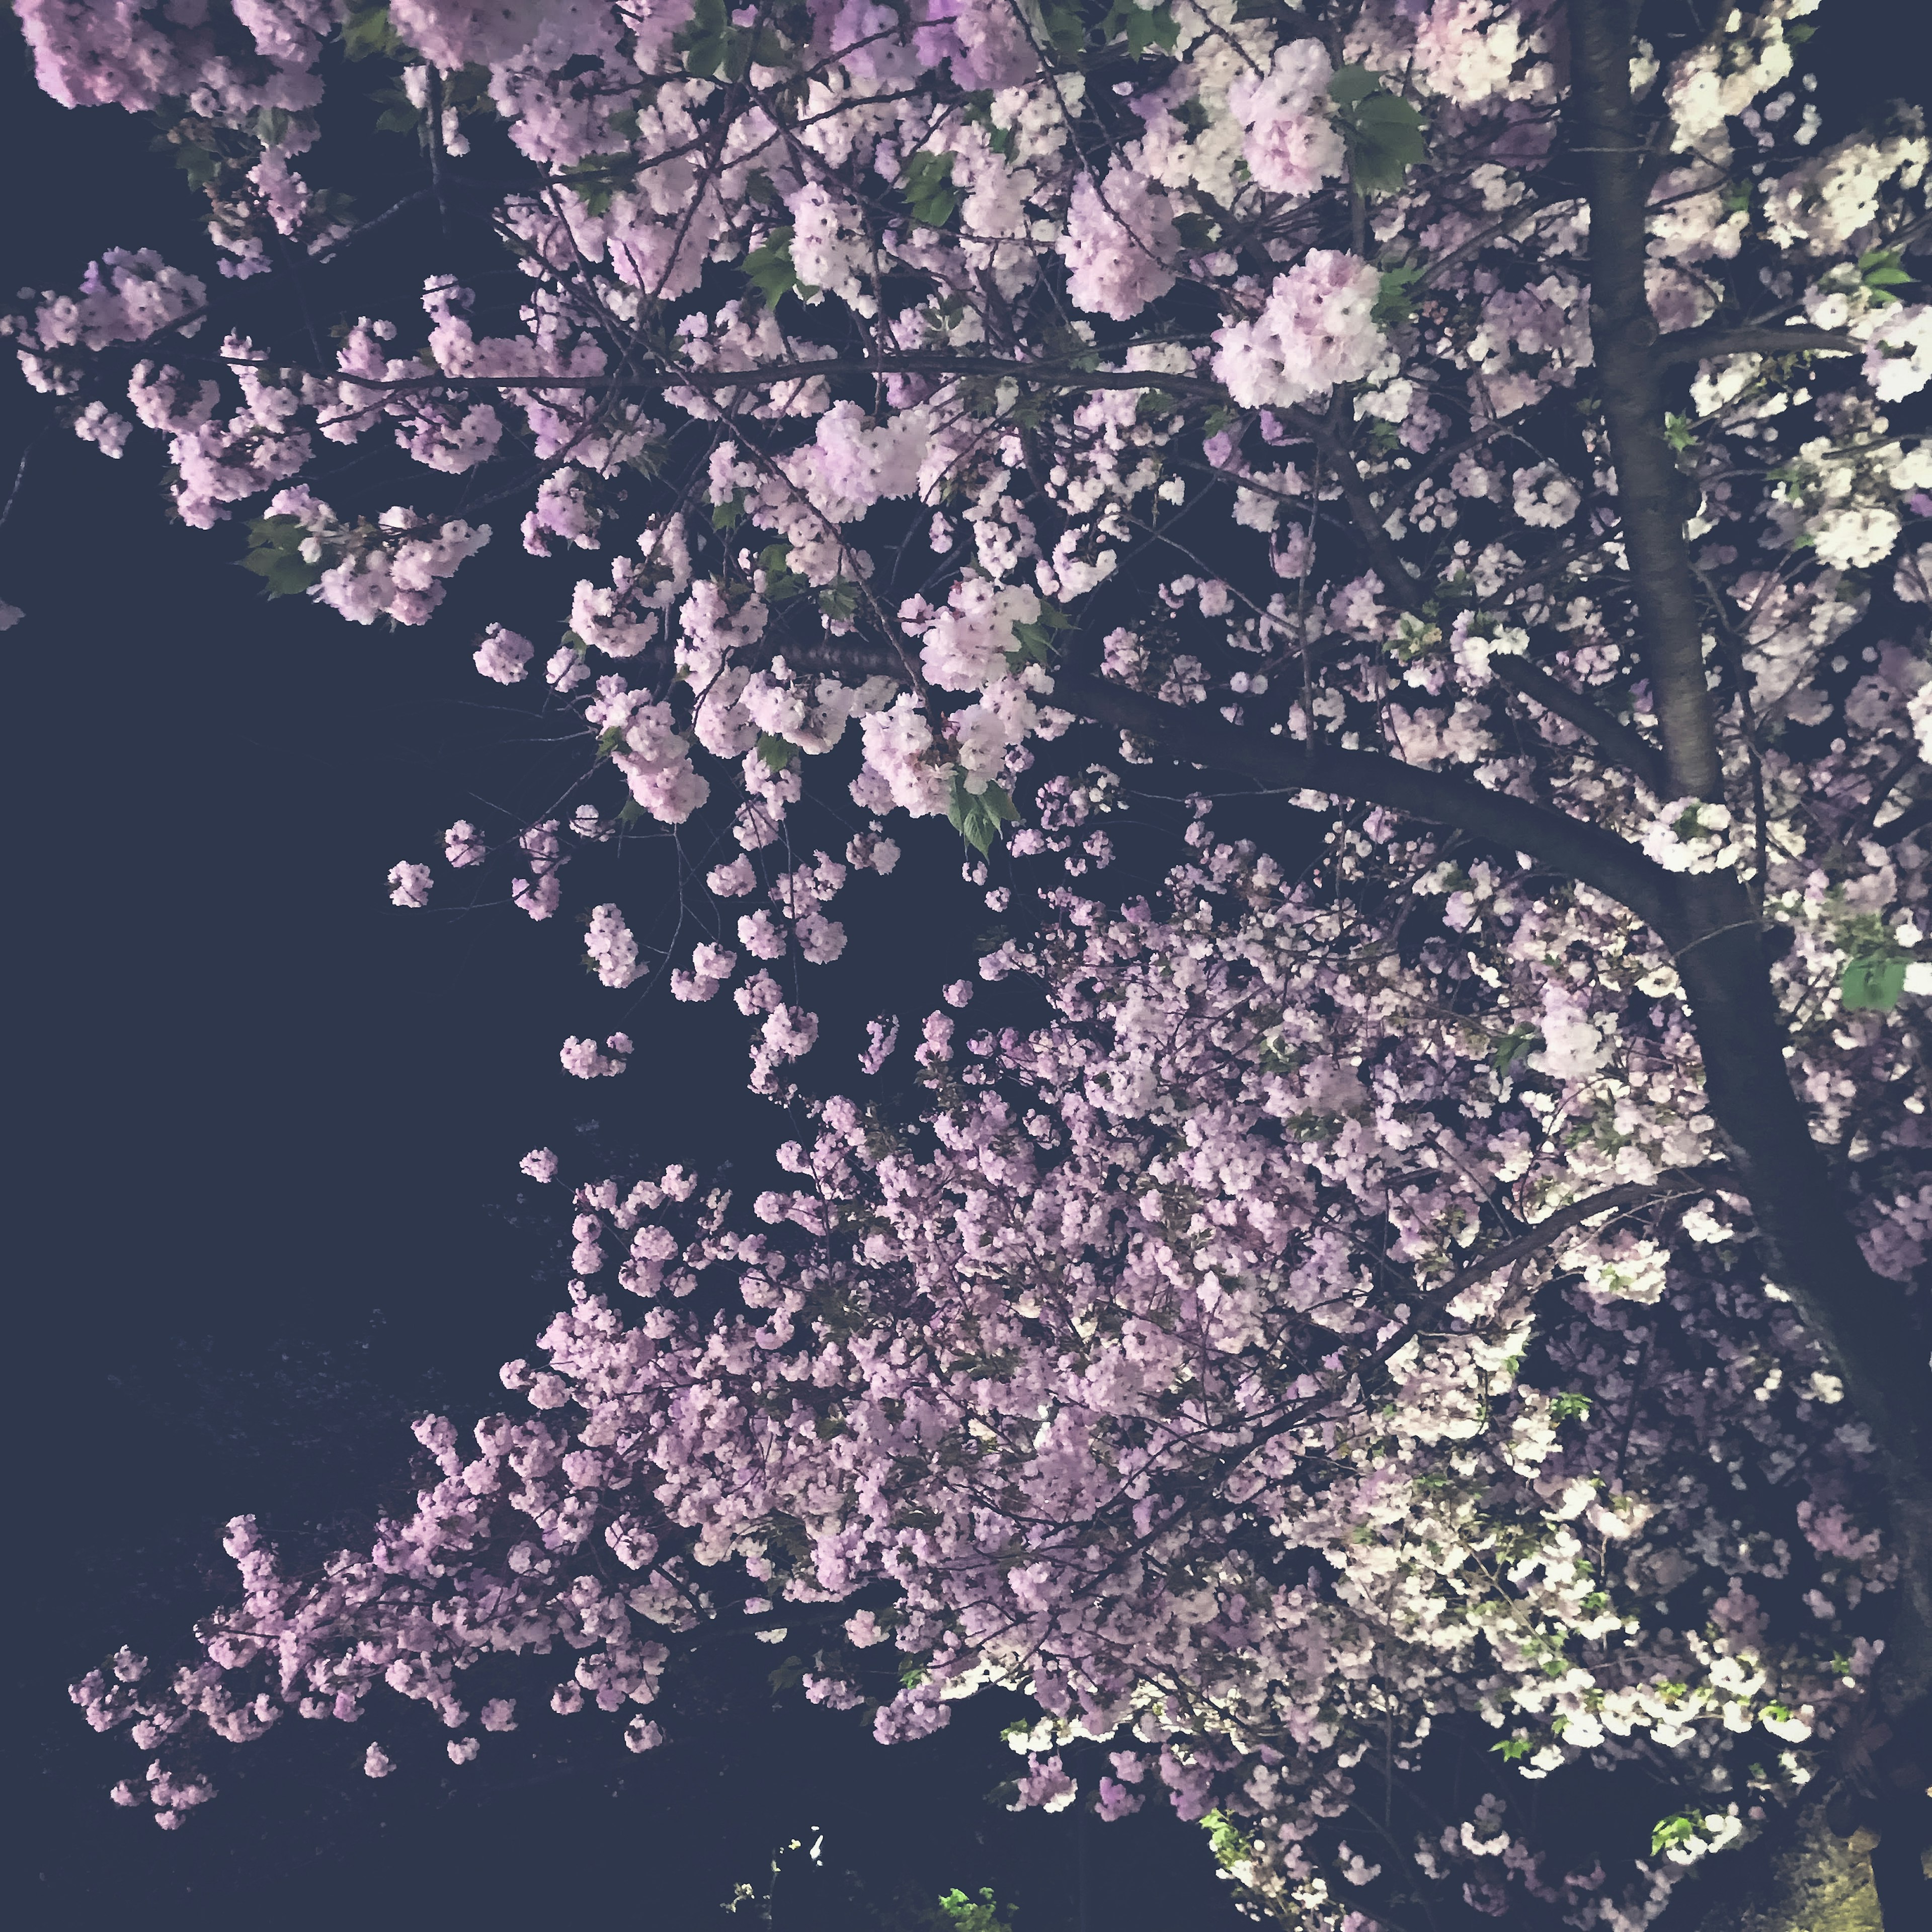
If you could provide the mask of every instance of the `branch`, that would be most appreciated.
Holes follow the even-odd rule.
[[[1297,408],[1287,412],[1294,426],[1302,430],[1316,446],[1327,462],[1372,565],[1392,598],[1406,611],[1418,612],[1425,600],[1415,578],[1388,532],[1382,513],[1370,500],[1370,493],[1342,439],[1330,423]]]
[[[1456,827],[1505,848],[1527,854],[1610,896],[1663,933],[1676,930],[1678,921],[1671,877],[1616,836],[1566,814],[1490,790],[1461,776],[1427,770],[1377,753],[1348,751],[1276,737],[1094,678],[1057,672],[1052,701],[1096,721],[1128,730],[1188,763],[1253,778],[1272,789],[1321,791],[1384,806],[1424,821]]]
[[[1524,659],[1506,655],[1492,658],[1489,666],[1492,676],[1547,710],[1565,719],[1591,738],[1616,762],[1635,775],[1658,798],[1666,797],[1666,779],[1661,755],[1638,734],[1538,666]]]
[[[1678,502],[1682,481],[1664,436],[1658,328],[1648,304],[1646,284],[1648,227],[1641,158],[1645,143],[1629,92],[1634,13],[1618,0],[1569,0],[1573,86],[1565,116],[1570,148],[1583,159],[1589,179],[1592,331],[1618,489],[1618,514],[1636,593],[1643,655],[1656,701],[1669,796],[1721,798],[1722,775],[1702,655],[1702,624]]]
[[[1618,1185],[1568,1204],[1532,1225],[1525,1234],[1490,1251],[1427,1296],[1409,1326],[1443,1311],[1467,1288],[1502,1269],[1532,1257],[1559,1236],[1602,1214],[1707,1194],[1736,1180],[1723,1168],[1714,1166],[1674,1172],[1675,1186],[1634,1183]]]
[[[376,392],[475,389],[531,389],[612,393],[685,387],[705,389],[746,388],[822,377],[871,377],[892,374],[921,375],[941,380],[976,376],[1069,390],[1126,389],[1180,392],[1226,401],[1226,388],[1209,380],[1154,371],[1096,370],[987,358],[962,358],[915,352],[856,361],[836,359],[768,364],[746,370],[672,369],[617,376],[548,375],[477,376],[434,372],[415,377],[382,379],[339,370],[297,372],[324,383],[341,383]],[[220,358],[222,366],[286,369],[290,365],[262,358]]]
[[[1897,818],[1876,830],[1873,836],[1881,845],[1890,847],[1900,843],[1932,824],[1932,795],[1928,795],[1906,808]]]
[[[1864,345],[1843,332],[1802,326],[1786,328],[1754,326],[1726,327],[1709,325],[1663,335],[1652,358],[1657,366],[1668,367],[1737,354],[1754,353],[1774,356],[1801,352],[1851,355],[1862,352]]]
[[[1680,1171],[1674,1178],[1679,1185],[1624,1183],[1557,1209],[1522,1235],[1492,1250],[1424,1294],[1409,1316],[1372,1350],[1351,1363],[1335,1382],[1316,1395],[1302,1400],[1258,1432],[1254,1439],[1216,1458],[1224,1476],[1266,1443],[1309,1418],[1352,1378],[1366,1394],[1370,1386],[1369,1372],[1382,1367],[1443,1314],[1465,1291],[1493,1274],[1531,1258],[1564,1233],[1604,1214],[1616,1214],[1710,1192],[1725,1178],[1723,1168],[1707,1167]]]
[[[1768,1277],[1789,1294],[1829,1358],[1874,1444],[1874,1474],[1888,1502],[1900,1565],[1899,1601],[1881,1676],[1887,1703],[1906,1705],[1932,1687],[1932,1383],[1926,1372],[1924,1339],[1898,1282],[1879,1276],[1865,1258],[1784,1059],[1790,1028],[1769,984],[1757,908],[1734,873],[1687,876],[1670,895],[1678,909],[1673,950],[1703,1063],[1708,1108],[1756,1214]],[[1619,491],[1619,512],[1672,796],[1721,797],[1721,774],[1702,656],[1702,624],[1676,498],[1678,478],[1663,432],[1662,352],[1646,290],[1648,224],[1637,152],[1643,145],[1628,86],[1635,11],[1621,0],[1568,0],[1573,86],[1566,116],[1571,148],[1586,161],[1590,181],[1593,333]]]

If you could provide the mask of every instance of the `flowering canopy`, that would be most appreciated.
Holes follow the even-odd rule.
[[[1708,31],[1617,0],[16,0],[48,91],[157,116],[208,206],[227,286],[114,252],[8,322],[28,378],[118,455],[140,423],[166,439],[178,513],[208,526],[244,512],[251,568],[362,623],[420,624],[520,506],[524,548],[580,560],[553,650],[500,622],[466,647],[505,686],[532,686],[583,724],[585,755],[572,796],[506,825],[444,836],[453,871],[514,869],[509,896],[532,918],[564,904],[572,850],[654,823],[728,825],[735,854],[702,869],[704,937],[673,954],[633,930],[636,908],[588,907],[598,980],[688,1000],[729,988],[757,1028],[754,1084],[780,1096],[816,1047],[800,968],[830,964],[848,936],[827,910],[854,869],[890,873],[898,817],[946,816],[988,859],[1102,866],[1108,837],[1084,821],[1120,786],[1118,766],[1175,758],[1328,816],[1322,866],[1300,882],[1273,856],[1200,836],[1164,910],[1048,908],[982,969],[1036,975],[1058,1015],[970,1045],[947,1088],[952,1022],[928,1020],[929,1144],[829,1101],[771,1235],[646,1222],[664,1184],[580,1200],[578,1272],[632,1232],[640,1326],[584,1289],[550,1336],[535,1423],[424,1426],[444,1465],[421,1516],[317,1586],[286,1580],[238,1529],[251,1594],[208,1664],[152,1697],[100,1679],[86,1692],[154,1740],[250,1734],[278,1699],[342,1715],[384,1676],[448,1716],[452,1671],[488,1651],[562,1637],[587,1653],[560,1708],[647,1700],[664,1658],[632,1621],[668,1631],[723,1601],[691,1566],[734,1565],[775,1602],[839,1602],[876,1588],[847,1639],[889,1632],[926,1674],[880,1708],[904,1736],[943,1712],[943,1694],[982,1681],[1024,1682],[1045,1714],[1023,1799],[1070,1798],[1061,1747],[1126,1730],[1104,1810],[1157,1772],[1261,1900],[1388,1917],[1425,1878],[1466,1884],[1474,1910],[1519,1890],[1576,1923],[1640,1921],[1667,1889],[1669,1861],[1630,1874],[1558,1870],[1518,1834],[1499,1799],[1384,1852],[1340,1821],[1377,1725],[1390,1790],[1438,1718],[1488,1719],[1532,1772],[1581,1755],[1674,1752],[1718,1809],[1684,1815],[1679,1858],[1742,1827],[1766,1789],[1804,1774],[1876,1650],[1838,1649],[1855,1597],[1886,1586],[1880,1696],[1895,1712],[1932,1683],[1932,1491],[1923,1304],[1925,757],[1932,748],[1932,452],[1897,421],[1932,378],[1932,312],[1906,266],[1927,234],[1918,118],[1839,139],[1798,70],[1816,0],[1768,0]],[[251,307],[251,283],[346,272],[362,236],[431,212],[449,256],[406,311],[346,320],[325,351]],[[428,184],[367,217],[304,172],[334,130],[414,137]],[[655,1301],[712,1266],[742,1265],[761,1322],[682,1316]],[[1734,1534],[1708,1469],[1794,1498],[1792,1532]],[[561,1051],[581,1077],[616,1076],[638,1057],[625,1032]],[[842,857],[792,840],[812,809],[856,808]],[[1589,1382],[1562,1418],[1513,1363]],[[434,903],[435,869],[406,860],[389,877],[407,906]],[[156,1772],[168,1822],[205,1787]],[[1808,1581],[1788,1618],[1749,1579]],[[1882,1498],[1884,1522],[1847,1514],[1854,1474]],[[860,1700],[827,1649],[814,1694]]]
[[[1586,977],[1550,970],[1598,934],[1592,915],[1484,865],[1426,881],[1468,908],[1406,961],[1390,917],[1361,930],[1360,896],[1414,869],[1412,848],[1358,866],[1350,897],[1204,834],[1161,916],[1060,893],[1041,938],[990,955],[983,976],[1035,981],[1052,1003],[1046,1024],[958,1031],[970,985],[924,1021],[914,1108],[825,1101],[812,1142],[780,1150],[797,1187],[760,1194],[746,1216],[682,1170],[578,1187],[570,1306],[502,1379],[530,1407],[466,1429],[426,1418],[417,1507],[313,1576],[286,1574],[248,1517],[230,1526],[247,1595],[202,1628],[206,1661],[154,1684],[131,1654],[76,1689],[94,1724],[132,1724],[155,1769],[118,1794],[174,1824],[208,1792],[203,1736],[250,1741],[284,1714],[357,1720],[386,1686],[434,1716],[387,1723],[364,1767],[383,1776],[404,1748],[470,1762],[484,1732],[515,1729],[514,1700],[480,1695],[513,1652],[550,1656],[550,1711],[625,1712],[633,1749],[662,1741],[653,1705],[679,1640],[723,1622],[789,1645],[809,1698],[864,1713],[888,1743],[944,1726],[952,1699],[999,1683],[1036,1700],[1013,1802],[1058,1810],[1084,1790],[1110,1820],[1163,1792],[1186,1818],[1205,1817],[1248,1902],[1310,1926],[1399,1910],[1417,1889],[1582,1925],[1644,1923],[1692,1860],[1738,1836],[1814,1775],[1816,1744],[1852,1722],[1897,1567],[1858,1498],[1872,1447],[1812,1340],[1756,1267],[1660,947],[1636,943]],[[1582,1761],[1648,1766],[1669,1796],[1650,1858],[1553,1858],[1508,1794]],[[1846,1106],[1893,1145],[1915,1120],[1864,1053]],[[1502,1753],[1430,1823],[1435,1752]],[[1544,1042],[1496,1040],[1498,1014],[1541,1006]],[[1874,1239],[1893,1259],[1912,1234],[1874,1202]],[[550,1184],[560,1162],[539,1149],[524,1170]],[[1805,933],[1793,971],[1813,971],[1820,940]]]

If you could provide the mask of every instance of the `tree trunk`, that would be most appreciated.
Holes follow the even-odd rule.
[[[1911,1833],[1895,1829],[1883,1835],[1865,1826],[1845,1838],[1832,1828],[1821,1799],[1810,1804],[1773,1831],[1760,1847],[1716,1861],[1677,1898],[1659,1932],[1919,1932],[1932,1922],[1932,1906],[1919,1846],[1912,1844],[1904,1874],[1894,1869]]]
[[[1791,1296],[1844,1382],[1850,1406],[1869,1429],[1901,1570],[1900,1598],[1877,1687],[1883,1706],[1896,1714],[1922,1705],[1932,1687],[1932,1380],[1903,1288],[1869,1268],[1840,1204],[1833,1177],[1784,1066],[1784,1029],[1769,980],[1756,906],[1733,874],[1687,878],[1674,888],[1675,908],[1659,927],[1675,952],[1703,1059],[1712,1114],[1737,1166],[1762,1239],[1768,1279]],[[1592,333],[1618,481],[1619,514],[1669,780],[1676,796],[1721,797],[1721,766],[1702,655],[1703,616],[1684,532],[1675,461],[1664,437],[1664,352],[1646,290],[1648,131],[1630,96],[1636,10],[1625,0],[1569,0],[1571,72],[1565,134],[1588,182],[1591,220]]]

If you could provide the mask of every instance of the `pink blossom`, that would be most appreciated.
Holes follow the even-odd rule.
[[[1170,268],[1180,247],[1168,199],[1142,177],[1116,164],[1102,185],[1084,175],[1076,182],[1069,205],[1066,231],[1057,246],[1069,268],[1069,296],[1077,308],[1124,321],[1131,319],[1174,286]]]
[[[525,676],[533,648],[527,640],[497,624],[489,626],[474,654],[477,668],[484,676],[505,685],[516,683]]]
[[[432,882],[428,867],[411,862],[402,862],[392,868],[388,876],[392,889],[390,897],[393,904],[406,908],[421,908],[428,903]]]
[[[1235,400],[1245,406],[1291,405],[1318,399],[1336,386],[1366,375],[1382,351],[1383,338],[1371,319],[1380,278],[1367,264],[1345,253],[1316,249],[1286,274],[1276,278],[1267,302],[1255,320],[1235,322],[1216,332],[1214,369]]]

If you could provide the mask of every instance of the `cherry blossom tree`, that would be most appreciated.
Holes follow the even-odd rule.
[[[81,1687],[90,1714],[160,1750],[145,1795],[171,1825],[207,1790],[187,1742],[258,1735],[285,1708],[355,1718],[384,1682],[478,1748],[456,1674],[559,1640],[580,1654],[554,1708],[650,1703],[673,1642],[723,1616],[808,1647],[808,1692],[911,1736],[982,1683],[1036,1700],[1016,1802],[1127,1810],[1156,1784],[1201,1818],[1252,1906],[1305,1924],[1397,1924],[1437,1908],[1640,1924],[1701,1852],[1751,1831],[1826,1768],[1902,1886],[1932,1658],[1923,1024],[1932,458],[1913,424],[1932,364],[1932,308],[1915,300],[1928,146],[1915,110],[1853,133],[1829,126],[1802,66],[1816,0],[1721,14],[1598,0],[778,4],[16,0],[50,93],[148,114],[208,205],[218,276],[123,250],[8,322],[27,377],[108,456],[158,434],[184,521],[246,518],[250,568],[360,623],[427,624],[509,507],[560,642],[493,622],[464,653],[582,733],[577,783],[500,826],[451,825],[442,859],[542,922],[564,908],[574,854],[673,828],[686,876],[669,940],[654,904],[584,908],[602,988],[736,1003],[753,1024],[752,1084],[816,1113],[754,1230],[683,1176],[580,1190],[572,1306],[510,1381],[539,1415],[418,1431],[437,1466],[416,1515],[317,1579],[286,1577],[247,1524],[233,1532],[248,1598],[210,1628],[206,1661],[153,1688],[132,1657]],[[928,1017],[910,1111],[830,1096],[806,973],[846,950],[831,906],[854,872],[892,872],[910,819],[946,817],[994,909],[1025,927],[980,972],[1035,986],[1054,1017],[975,1033]],[[1157,904],[1076,897],[1138,772],[1176,764],[1273,804],[1278,836],[1223,841],[1206,829]],[[1670,1766],[1683,1792],[1647,1856],[1600,1868],[1540,1844],[1514,1779],[1624,1761]],[[309,176],[372,125],[421,154],[422,183],[368,213]],[[426,221],[408,308],[355,279],[384,230]],[[602,1021],[561,1048],[572,1074],[611,1078],[646,1055]],[[1486,1790],[1440,1770],[1436,1732],[1499,1745]],[[421,908],[460,882],[405,859],[392,896]],[[863,1654],[888,1642],[916,1678],[881,1696]],[[864,1070],[883,1078],[896,1029],[881,1018]]]

